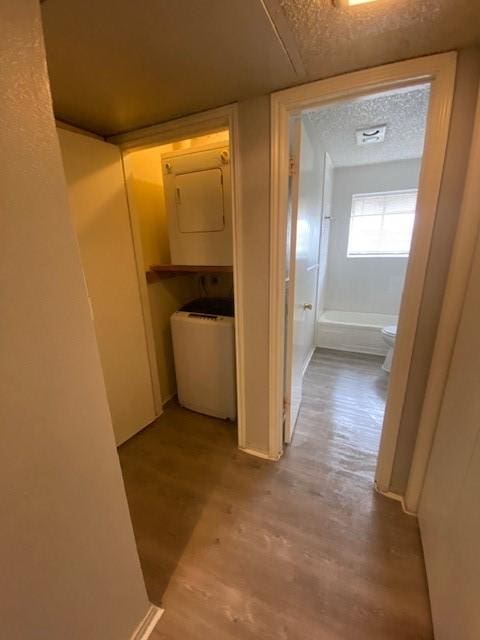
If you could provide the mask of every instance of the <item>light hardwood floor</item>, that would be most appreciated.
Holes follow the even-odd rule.
[[[317,350],[307,371],[302,406],[293,441],[277,464],[238,452],[233,425],[183,410],[171,401],[161,419],[120,447],[120,457],[140,556],[150,599],[166,609],[152,636],[153,640],[425,640],[433,638],[422,554],[416,520],[402,512],[399,504],[374,493],[372,484],[383,413],[387,379],[377,358]]]

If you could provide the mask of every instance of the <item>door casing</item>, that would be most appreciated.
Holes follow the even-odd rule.
[[[236,311],[235,334],[237,396],[237,414],[238,446],[243,450],[254,455],[259,455],[257,451],[251,451],[246,447],[244,354],[245,346],[243,308],[243,288],[242,223],[241,219],[238,128],[238,108],[236,104],[232,104],[160,124],[147,127],[127,133],[109,137],[108,141],[119,146],[122,151],[145,148],[169,143],[226,129],[229,131],[230,151],[232,170],[231,179],[232,201],[233,245],[233,273]],[[154,349],[147,288],[145,278],[140,237],[132,199],[130,197],[130,208],[134,241],[136,248],[140,290],[144,311],[146,331],[151,334],[151,349]],[[129,178],[129,168],[124,155],[124,170],[128,190]]]
[[[269,400],[269,438],[272,457],[283,450],[283,387],[284,375],[285,293],[283,283],[285,271],[285,251],[288,193],[288,122],[292,114],[303,110],[378,92],[395,90],[416,84],[431,83],[431,93],[422,169],[419,184],[418,218],[415,227],[400,312],[395,354],[390,377],[390,385],[375,478],[376,487],[381,493],[389,494],[391,477],[423,290],[444,164],[454,92],[457,53],[451,52],[391,64],[310,83],[271,94],[271,193],[270,226],[271,247],[270,260],[270,326],[269,363],[270,377]]]

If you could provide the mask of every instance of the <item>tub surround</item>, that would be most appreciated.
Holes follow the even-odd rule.
[[[325,310],[320,314],[317,324],[317,346],[325,348],[349,352],[371,354],[382,356],[387,355],[388,347],[382,336],[382,329],[387,326],[396,325],[398,320],[397,316],[390,314],[355,312],[336,310]]]

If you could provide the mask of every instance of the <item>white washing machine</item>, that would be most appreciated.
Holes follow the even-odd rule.
[[[201,298],[188,303],[171,316],[171,324],[179,404],[190,410],[220,418],[234,420],[236,416],[235,340],[233,298]]]

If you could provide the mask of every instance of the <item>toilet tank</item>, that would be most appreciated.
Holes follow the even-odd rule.
[[[172,263],[186,265],[218,265],[227,266],[233,264],[231,183],[230,153],[228,147],[224,145],[199,149],[184,150],[162,155],[162,166],[166,208],[168,218],[169,240]]]

